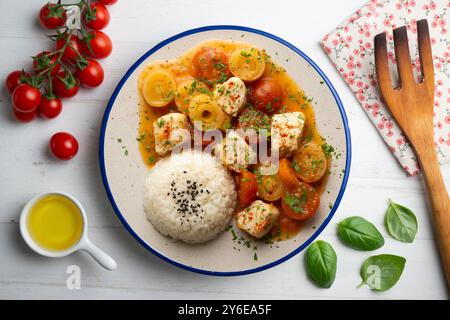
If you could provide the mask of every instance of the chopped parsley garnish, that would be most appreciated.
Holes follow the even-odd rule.
[[[251,55],[252,54],[248,53],[244,50],[243,49],[240,53],[240,55],[246,58],[250,57]]]
[[[158,121],[156,123],[159,128],[162,128],[164,126],[165,122],[163,119],[158,119]]]
[[[334,147],[331,145],[327,143],[323,143],[325,144],[321,144],[323,145],[321,146],[323,151],[327,158],[331,158],[332,155],[335,151]]]
[[[233,239],[232,238],[233,241],[237,239],[237,235],[235,231],[233,230],[235,229],[230,229],[231,233],[232,233]]]
[[[298,173],[300,173],[302,170],[300,166],[299,166],[297,162],[293,161],[291,165],[292,168]]]
[[[214,64],[215,69],[220,70],[220,71],[225,69],[228,67],[222,62],[218,62]]]
[[[139,143],[140,142],[144,140],[145,138],[145,133],[141,133],[136,139]]]
[[[304,206],[307,200],[307,193],[308,192],[304,191],[299,195],[288,192],[287,193],[284,200],[284,203],[289,206],[292,211],[296,213],[302,214],[304,211]]]

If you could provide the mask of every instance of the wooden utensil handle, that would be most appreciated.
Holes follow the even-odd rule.
[[[424,176],[432,211],[435,233],[437,240],[448,286],[450,289],[450,202],[444,181],[441,172],[436,154],[432,148],[425,148],[428,150],[416,150]]]

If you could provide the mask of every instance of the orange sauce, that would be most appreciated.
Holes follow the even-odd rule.
[[[154,108],[147,104],[141,92],[143,79],[152,71],[161,68],[171,73],[175,80],[178,86],[188,80],[195,80],[191,60],[198,49],[202,47],[213,47],[219,49],[229,57],[236,50],[249,47],[249,44],[238,42],[215,40],[208,40],[189,50],[179,58],[172,60],[160,61],[156,61],[147,66],[142,72],[138,79],[139,111],[139,131],[137,135],[141,157],[145,164],[150,168],[158,161],[159,157],[155,151],[155,144],[153,132],[153,123],[160,117],[170,112],[179,112],[173,101],[169,106],[161,108]],[[297,84],[287,73],[284,68],[274,62],[271,57],[265,54],[266,64],[266,68],[263,76],[269,76],[275,79],[283,89],[283,94],[282,105],[285,106],[284,112],[290,112],[301,111],[305,116],[305,125],[303,131],[303,137],[304,141],[309,141],[322,145],[325,141],[321,136],[316,128],[315,115],[312,105],[312,101]],[[304,223],[293,220],[282,213],[276,225],[271,232],[273,239],[280,241],[289,239],[296,235],[301,229]],[[320,182],[313,186],[321,193],[328,177],[326,175]],[[276,205],[282,212],[281,205]]]

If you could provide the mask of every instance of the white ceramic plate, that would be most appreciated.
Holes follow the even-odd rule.
[[[260,271],[274,266],[290,258],[305,248],[317,237],[330,221],[339,204],[344,192],[349,173],[351,153],[350,135],[345,113],[339,97],[330,82],[317,65],[302,52],[282,39],[262,31],[239,26],[210,26],[187,31],[162,42],[149,51],[134,64],[121,80],[111,98],[104,115],[100,139],[100,163],[103,181],[109,198],[115,211],[129,232],[145,247],[160,258],[185,269],[199,273],[217,275],[241,275]],[[308,221],[304,228],[294,239],[270,245],[252,243],[249,249],[242,241],[234,240],[231,232],[225,232],[216,239],[203,245],[189,245],[173,241],[159,234],[146,219],[143,208],[144,179],[148,171],[140,156],[136,139],[138,132],[138,108],[137,79],[139,74],[146,65],[152,61],[176,58],[200,42],[209,39],[217,39],[243,41],[260,48],[264,48],[275,61],[284,67],[290,75],[313,101],[319,131],[336,150],[341,155],[333,160],[332,172],[321,200],[321,205],[317,215]],[[253,245],[258,245],[256,260]]]

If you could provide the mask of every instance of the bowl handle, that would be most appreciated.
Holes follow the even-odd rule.
[[[116,269],[117,268],[117,264],[115,260],[110,256],[98,247],[91,242],[90,240],[86,239],[81,249],[91,255],[100,265],[106,269],[111,271]]]

